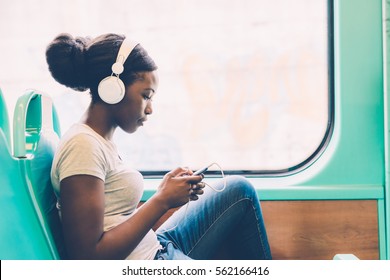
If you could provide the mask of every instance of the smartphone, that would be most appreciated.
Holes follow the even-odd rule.
[[[210,167],[214,164],[211,164],[203,168],[199,169],[192,174],[194,177],[194,175],[198,175],[203,173],[207,171],[209,167]]]

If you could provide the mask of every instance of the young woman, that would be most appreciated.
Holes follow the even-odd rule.
[[[225,187],[224,191],[216,192],[204,185],[202,175],[195,175],[187,168],[179,167],[165,175],[155,194],[142,207],[137,208],[143,192],[143,178],[139,172],[128,167],[122,161],[112,140],[115,130],[119,128],[129,133],[135,132],[153,112],[152,99],[157,91],[158,84],[157,67],[142,46],[115,34],[105,34],[94,39],[74,37],[68,34],[60,34],[47,46],[46,57],[50,72],[55,80],[66,86],[79,91],[89,90],[91,102],[80,122],[73,125],[62,138],[53,161],[51,178],[58,200],[57,204],[62,222],[65,245],[69,258],[76,259],[208,259],[215,258],[223,242],[228,242],[233,253],[232,258],[241,259],[271,259],[270,252],[258,197],[249,182],[241,176],[230,176],[215,188]],[[185,205],[190,201],[189,205],[179,209],[155,233],[152,229],[153,225],[170,209]]]

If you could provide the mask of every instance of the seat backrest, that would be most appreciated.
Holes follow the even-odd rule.
[[[28,167],[31,161],[31,157],[26,157],[17,158],[13,157],[10,151],[10,139],[8,118],[8,114],[3,97],[1,96],[0,106],[2,106],[0,114],[1,115],[0,124],[0,195],[0,259],[54,259],[59,258],[57,248],[52,246],[50,238],[41,222],[45,219],[39,209],[37,201],[35,197],[31,182],[27,173]],[[18,102],[18,107],[24,107],[21,111],[26,111],[29,105]]]
[[[50,174],[51,164],[60,134],[58,120],[55,110],[50,98],[46,95],[33,90],[29,90],[19,98],[15,107],[13,129],[13,149],[14,157],[9,158],[9,172],[14,175],[8,179],[7,195],[1,198],[2,202],[7,200],[8,211],[16,214],[17,218],[9,220],[8,229],[1,227],[1,235],[8,238],[7,245],[1,246],[1,251],[9,247],[8,252],[0,253],[1,259],[57,259],[65,257],[63,246],[61,225],[56,207],[56,198],[51,185]],[[17,239],[23,239],[27,242],[20,244],[15,240],[8,242],[11,235]]]

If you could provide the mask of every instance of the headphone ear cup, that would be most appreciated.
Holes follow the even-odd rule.
[[[98,93],[100,98],[105,102],[109,104],[116,104],[120,102],[123,98],[125,94],[125,88],[124,84],[121,79],[115,76],[109,76],[104,79],[99,83],[98,88]]]

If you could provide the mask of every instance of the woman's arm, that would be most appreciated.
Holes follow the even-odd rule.
[[[61,210],[62,220],[65,242],[68,254],[73,259],[125,259],[135,248],[151,228],[166,211],[172,208],[180,206],[188,202],[190,196],[191,184],[196,184],[202,180],[202,176],[184,176],[192,173],[186,169],[178,168],[166,174],[155,195],[150,199],[132,216],[128,220],[106,232],[103,231],[104,207],[104,182],[100,179],[96,177],[88,175],[77,175],[65,178],[60,182]]]

